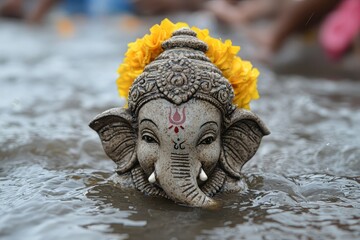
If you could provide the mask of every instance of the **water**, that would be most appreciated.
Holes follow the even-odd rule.
[[[135,190],[120,190],[112,180],[114,165],[105,155],[96,134],[86,124],[97,114],[109,108],[122,105],[122,100],[118,98],[115,85],[116,71],[128,42],[133,40],[146,28],[133,31],[121,29],[115,20],[104,26],[98,23],[85,23],[80,20],[77,24],[78,33],[70,38],[60,38],[51,23],[43,28],[27,27],[5,22],[0,23],[0,145],[0,239],[275,239],[360,239],[360,124],[360,81],[316,79],[293,76],[280,76],[263,67],[259,87],[262,98],[252,104],[253,109],[267,124],[273,133],[264,139],[258,153],[243,169],[244,177],[249,187],[248,191],[235,194],[224,194],[216,196],[224,203],[220,210],[209,210],[181,207],[167,200],[148,197]]]

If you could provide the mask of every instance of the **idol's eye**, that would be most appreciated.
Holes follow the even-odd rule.
[[[209,136],[205,138],[200,142],[200,144],[207,145],[211,144],[215,140],[213,136]]]
[[[148,143],[157,143],[156,139],[153,137],[147,134],[142,136],[142,140],[143,140]]]

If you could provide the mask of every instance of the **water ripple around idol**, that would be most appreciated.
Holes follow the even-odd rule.
[[[7,239],[141,239],[251,239],[360,239],[360,124],[360,82],[346,80],[336,81],[324,79],[314,79],[297,76],[279,76],[265,68],[261,68],[261,76],[258,83],[262,99],[253,103],[252,108],[268,125],[272,133],[264,139],[258,152],[243,169],[244,179],[248,185],[248,190],[241,193],[223,194],[216,197],[223,202],[221,209],[215,210],[196,209],[179,206],[167,200],[145,196],[137,191],[120,189],[112,179],[114,164],[106,157],[96,134],[86,125],[95,115],[109,108],[123,105],[124,101],[118,98],[115,85],[117,64],[121,61],[127,42],[135,39],[138,33],[122,34],[118,31],[107,31],[93,23],[79,28],[79,34],[67,40],[48,33],[54,30],[49,27],[40,29],[3,22],[0,29],[0,61],[0,98],[0,239]]]

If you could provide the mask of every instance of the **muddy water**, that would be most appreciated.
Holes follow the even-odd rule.
[[[114,165],[104,154],[97,136],[86,126],[92,117],[106,109],[124,104],[117,96],[115,82],[117,65],[121,60],[127,42],[134,39],[138,32],[120,32],[117,25],[113,23],[112,31],[107,32],[101,24],[78,22],[78,33],[70,38],[60,38],[51,24],[42,28],[31,28],[2,22],[0,28],[0,184],[0,239],[7,239],[344,239],[360,239],[360,81],[312,79],[295,76],[278,76],[264,68],[258,85],[263,99],[253,103],[253,111],[260,115],[272,131],[271,135],[265,138],[257,154],[243,169],[244,177],[249,187],[248,191],[236,194],[225,194],[218,196],[224,204],[221,209],[212,211],[178,206],[167,200],[147,197],[138,192],[120,189],[111,181]]]

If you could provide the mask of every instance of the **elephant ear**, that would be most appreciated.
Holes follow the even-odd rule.
[[[232,115],[229,124],[227,124],[226,129],[222,137],[223,145],[223,150],[220,159],[220,163],[224,170],[231,176],[236,178],[240,178],[240,171],[242,167],[256,152],[260,144],[262,137],[266,135],[270,134],[270,132],[263,122],[252,112],[241,109],[236,109]]]
[[[128,110],[123,108],[114,108],[106,111],[102,113],[95,117],[93,121],[90,122],[89,126],[98,133],[102,143],[105,152],[117,165],[116,171],[121,174],[130,170],[134,165],[137,161],[136,152],[136,138],[137,138],[135,129],[132,123],[132,117]]]

